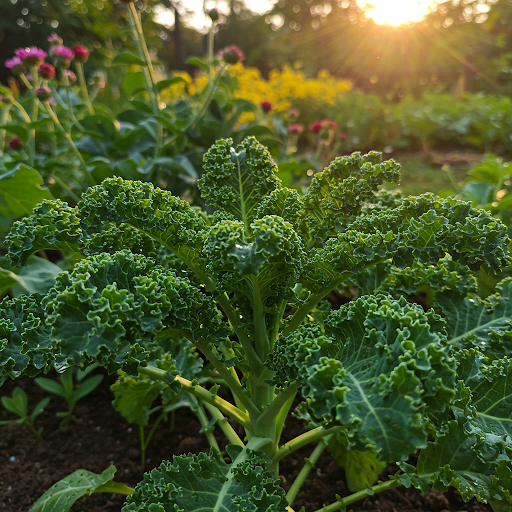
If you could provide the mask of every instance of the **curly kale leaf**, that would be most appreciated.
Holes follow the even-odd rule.
[[[381,163],[382,153],[372,152],[363,156],[357,152],[350,156],[337,158],[323,171],[316,174],[304,198],[305,212],[305,221],[309,228],[309,234],[312,239],[322,240],[337,233],[347,222],[351,217],[359,213],[363,204],[373,197],[379,186],[385,181],[396,183],[400,180],[399,164],[392,160]]]
[[[407,464],[400,465],[404,472],[399,478],[402,483],[407,486],[411,484],[426,493],[430,485],[438,491],[443,492],[447,491],[449,486],[457,488],[465,502],[475,497],[482,502],[496,501],[509,504],[504,510],[509,510],[512,505],[512,499],[510,495],[510,486],[512,465],[511,461],[512,451],[511,446],[498,439],[490,443],[488,439],[466,431],[464,419],[448,421],[447,431],[433,442],[429,442],[427,447],[420,452],[416,468]]]
[[[53,352],[49,336],[49,329],[45,324],[45,318],[44,311],[41,306],[41,297],[35,294],[28,296],[23,295],[14,299],[5,298],[0,304],[0,384],[1,386],[7,377],[13,379],[23,375],[33,376],[52,367],[53,358]]]
[[[447,321],[448,341],[453,347],[476,347],[490,356],[498,358],[509,354],[512,349],[512,278],[506,278],[496,285],[498,292],[484,300],[480,299],[476,294],[463,294],[456,291],[447,291],[436,295],[436,305]]]
[[[231,445],[226,448],[234,462],[227,464],[217,453],[175,456],[173,462],[165,461],[157,468],[145,474],[143,480],[136,486],[134,494],[128,497],[122,511],[127,512],[145,512],[149,510],[156,512],[198,512],[208,510],[215,510],[221,512],[285,512],[288,505],[284,492],[279,484],[279,480],[274,479],[266,469],[269,460],[258,452],[242,451],[241,447]]]
[[[204,174],[198,182],[202,197],[208,206],[224,210],[246,224],[254,218],[254,209],[265,196],[280,186],[280,182],[276,175],[277,167],[267,149],[253,137],[247,137],[239,146],[234,147],[232,139],[219,140],[204,154]]]
[[[47,312],[47,323],[51,328],[51,335],[54,346],[68,364],[82,364],[95,359],[112,372],[122,366],[134,369],[144,357],[141,344],[148,340],[165,327],[187,331],[191,337],[212,337],[219,330],[220,322],[215,304],[210,297],[203,294],[186,279],[178,277],[141,255],[134,255],[128,251],[121,251],[113,255],[103,254],[91,257],[78,263],[72,273],[62,274],[56,279],[56,285],[43,300],[43,307]]]
[[[32,215],[14,223],[5,241],[8,248],[8,255],[14,267],[20,267],[26,264],[29,257],[39,250],[54,249],[75,252],[80,252],[80,246],[83,236],[79,219],[76,214],[76,209],[70,207],[65,203],[59,200],[46,200],[35,208]]]
[[[448,354],[443,332],[444,324],[441,318],[431,311],[425,313],[421,307],[410,304],[403,298],[397,301],[386,295],[361,297],[343,306],[325,320],[325,335],[314,323],[303,326],[290,335],[279,339],[273,354],[269,357],[268,364],[275,370],[280,383],[299,381],[309,411],[318,423],[329,424],[335,423],[348,427],[349,449],[359,451],[372,451],[385,461],[406,459],[409,454],[426,445],[426,413],[446,410],[455,393],[455,362]]]
[[[346,226],[346,230],[327,240],[323,247],[310,251],[308,265],[302,281],[312,291],[318,293],[345,274],[345,279],[365,271],[370,267],[390,259],[394,265],[401,268],[410,267],[416,262],[425,265],[434,265],[448,254],[452,260],[473,270],[483,267],[496,269],[508,262],[506,246],[508,242],[505,226],[485,211],[473,209],[470,204],[452,199],[440,200],[429,193],[415,198],[405,199],[399,207],[394,209],[383,209],[379,212],[360,216]]]
[[[104,227],[105,223],[113,223],[121,227],[128,225],[139,232],[143,238],[146,236],[165,246],[192,267],[197,263],[198,253],[203,241],[203,234],[206,228],[206,218],[185,201],[173,196],[170,192],[155,188],[152,184],[135,181],[126,181],[119,178],[110,178],[105,180],[98,186],[90,188],[82,197],[77,213],[82,223],[89,246],[94,244],[94,238]]]

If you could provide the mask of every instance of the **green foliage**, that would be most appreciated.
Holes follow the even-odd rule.
[[[511,280],[502,281],[495,294],[483,300],[476,293],[475,270],[497,271],[509,262],[507,227],[489,213],[457,199],[441,199],[430,194],[407,198],[377,192],[383,180],[398,181],[398,165],[392,161],[382,163],[378,153],[340,158],[316,177],[304,196],[281,186],[268,152],[252,137],[237,145],[232,140],[220,141],[205,156],[206,171],[200,181],[203,199],[214,211],[211,215],[147,183],[110,178],[87,191],[74,209],[58,201],[43,203],[33,215],[15,224],[8,239],[12,263],[21,264],[35,251],[56,247],[71,254],[72,269],[60,274],[46,295],[7,299],[0,305],[0,358],[2,378],[99,364],[111,372],[121,370],[115,402],[121,413],[140,425],[142,453],[158,423],[171,410],[187,404],[196,413],[214,452],[210,454],[180,456],[147,474],[125,506],[125,511],[156,509],[283,510],[291,504],[312,466],[328,443],[340,464],[355,472],[349,484],[354,490],[370,486],[377,491],[396,484],[459,488],[465,500],[475,496],[496,506],[512,503],[507,487],[512,469],[508,424],[512,405],[507,398],[511,332],[510,314]],[[285,498],[276,481],[280,459],[310,442],[321,441]],[[305,398],[298,411],[308,422],[309,431],[281,446],[279,436],[298,392]],[[324,298],[335,290],[356,285],[355,298],[332,312]],[[384,462],[400,463],[403,471],[388,483],[373,485]],[[230,442],[231,465],[223,461],[212,430],[220,427]],[[242,441],[226,416],[242,425],[246,439]],[[157,410],[160,414],[145,439],[144,428]],[[404,462],[419,450],[419,463],[414,469]],[[407,299],[425,293],[425,309]],[[201,370],[200,352],[207,363],[208,373]],[[229,387],[232,397],[218,386]]]
[[[50,400],[49,398],[44,398],[34,407],[33,411],[29,414],[28,409],[28,396],[20,387],[15,387],[12,397],[2,396],[1,399],[2,404],[6,410],[18,416],[18,419],[14,420],[8,420],[0,421],[0,425],[17,424],[26,424],[34,432],[39,435],[41,433],[35,429],[34,424],[35,419],[44,411]]]
[[[75,372],[73,368],[69,368],[59,375],[59,383],[52,379],[44,378],[35,378],[36,384],[46,391],[61,397],[66,401],[68,407],[67,411],[57,413],[56,416],[62,419],[61,428],[65,433],[69,428],[70,421],[73,417],[73,412],[77,402],[89,394],[96,389],[103,379],[103,375],[96,375],[84,380],[85,376],[94,369],[94,366],[90,366],[83,372],[79,370],[76,371],[77,389],[75,389],[75,384],[74,380]]]
[[[157,511],[175,511],[186,510],[192,512],[207,509],[229,512],[240,512],[265,510],[271,512],[284,512],[287,505],[283,491],[276,480],[265,470],[265,464],[269,461],[260,453],[247,451],[235,446],[228,446],[227,451],[233,462],[227,465],[217,453],[175,456],[173,463],[163,462],[160,467],[145,475],[143,481],[138,484],[133,495],[129,497],[126,504],[123,508],[124,512],[141,512],[149,507]]]

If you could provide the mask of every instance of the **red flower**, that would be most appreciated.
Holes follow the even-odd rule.
[[[318,121],[309,126],[310,131],[315,134],[319,133],[323,126],[321,121]]]
[[[55,70],[54,66],[48,63],[43,63],[39,66],[38,71],[39,75],[43,78],[49,80],[53,79],[55,75]]]
[[[298,134],[300,135],[303,131],[304,130],[303,125],[295,123],[289,126],[289,129],[290,133]]]
[[[14,150],[19,151],[24,148],[24,145],[20,138],[16,136],[16,137],[11,138],[8,142],[9,147]]]
[[[71,48],[74,53],[74,57],[76,61],[83,63],[87,62],[90,53],[88,49],[82,45],[78,45]]]
[[[273,107],[271,102],[267,101],[263,101],[259,104],[263,112],[267,113],[271,111]]]
[[[324,120],[322,122],[323,127],[328,129],[331,130],[336,130],[337,126],[337,124],[335,121],[328,119]]]
[[[242,52],[236,45],[232,45],[223,49],[219,51],[219,57],[224,60],[226,64],[235,64],[244,60],[246,60]]]

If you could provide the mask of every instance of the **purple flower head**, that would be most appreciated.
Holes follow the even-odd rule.
[[[19,74],[24,71],[24,66],[21,60],[18,56],[15,56],[5,62],[5,66],[10,69],[12,69],[13,73],[18,74]]]
[[[53,46],[50,51],[52,56],[56,59],[56,66],[61,67],[68,68],[71,61],[74,57],[74,53],[71,49],[64,46]]]
[[[15,51],[15,55],[20,58],[23,64],[27,66],[35,66],[37,67],[45,61],[43,60],[47,57],[47,53],[38,47],[33,46],[31,47],[20,48]]]
[[[47,39],[51,46],[61,46],[63,43],[63,39],[59,37],[56,33],[52,33]]]
[[[52,97],[52,93],[50,89],[46,86],[42,86],[35,90],[35,94],[37,98],[41,101],[47,101]]]

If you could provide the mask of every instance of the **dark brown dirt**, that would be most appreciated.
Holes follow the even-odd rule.
[[[111,404],[112,396],[108,386],[116,379],[112,376],[105,379],[98,389],[79,403],[76,409],[77,421],[72,423],[69,432],[65,434],[58,429],[59,421],[54,414],[64,409],[62,401],[54,395],[48,407],[36,420],[36,428],[44,427],[41,438],[33,435],[26,426],[14,425],[0,427],[0,512],[27,512],[39,496],[55,482],[81,468],[100,473],[111,463],[117,467],[115,480],[134,486],[142,479],[143,471],[140,464],[138,427],[127,423]],[[456,490],[443,494],[431,490],[426,496],[413,489],[398,488],[364,499],[349,507],[348,511],[399,512],[491,512],[491,508],[474,500],[464,503]],[[173,454],[207,451],[209,447],[205,437],[197,433],[201,427],[191,411],[183,409],[177,412],[174,431],[170,431],[169,424],[158,427],[147,451],[146,470],[152,469],[164,459],[171,459]],[[323,454],[293,506],[297,512],[304,505],[307,512],[313,512],[334,501],[335,494],[342,496],[349,494],[344,482],[344,472],[327,454]],[[120,512],[125,498],[119,495],[97,494],[80,499],[71,510],[74,512]],[[283,461],[281,471],[286,490],[300,470],[306,457],[311,453],[311,447],[305,447]],[[14,387],[21,386],[29,396],[29,410],[46,394],[30,379],[25,378],[3,385],[0,395],[11,395]],[[285,440],[301,434],[301,424],[293,418],[284,433]],[[0,405],[0,421],[11,418]],[[392,473],[396,468],[389,466],[386,474]],[[222,448],[226,442],[219,436]]]

